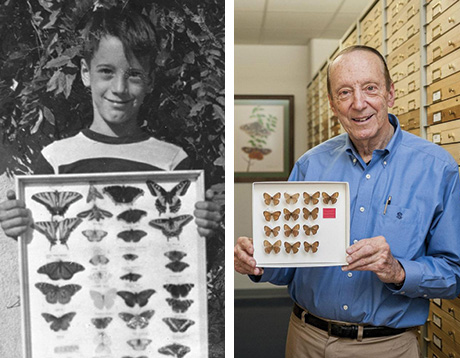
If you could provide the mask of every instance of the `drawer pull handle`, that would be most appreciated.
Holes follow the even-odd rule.
[[[455,333],[452,331],[448,331],[448,335],[451,336],[455,336]]]
[[[441,1],[438,1],[434,6],[433,4],[432,10],[433,12],[432,17],[433,19],[440,15],[442,12],[442,6]],[[435,9],[438,8],[439,8],[439,11],[436,12]]]
[[[455,135],[452,133],[448,133],[448,138],[451,139],[455,140]],[[449,332],[449,335],[451,335],[451,332]],[[453,331],[452,334],[454,334]]]
[[[450,70],[455,70],[455,68],[453,64],[449,64],[448,67]]]
[[[435,48],[434,48],[432,52],[433,56],[433,60],[436,60],[440,58],[441,56],[442,58],[442,50],[440,46],[439,46]]]
[[[451,88],[448,89],[449,93],[455,93],[455,89]]]
[[[448,313],[456,314],[455,313],[455,312],[454,308],[449,307],[448,309]],[[453,111],[449,110],[449,114],[455,114]]]
[[[450,358],[455,358],[455,354],[454,354],[450,352],[449,351],[448,356]]]
[[[449,110],[449,115],[454,116],[455,116],[455,111],[451,110]],[[448,311],[450,313],[455,313],[453,308],[449,308]]]
[[[456,20],[452,17],[449,17],[448,20],[449,23],[454,23],[455,21]]]
[[[448,43],[449,46],[454,46],[455,48],[455,45],[452,40],[449,40]]]
[[[409,19],[413,16],[414,16],[416,12],[413,4],[408,10],[407,13],[407,15]]]

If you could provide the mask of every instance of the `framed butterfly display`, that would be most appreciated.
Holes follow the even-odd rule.
[[[204,171],[178,171],[133,173],[18,176],[16,180],[18,196],[32,213],[33,221],[28,232],[20,238],[21,299],[24,345],[24,358],[48,358],[161,357],[171,355],[179,357],[208,357],[208,332],[205,239],[199,236],[194,216],[195,202],[204,200]]]
[[[346,249],[349,245],[349,187],[347,182],[254,182],[253,187],[253,231],[254,257],[259,267],[310,267],[346,265]]]

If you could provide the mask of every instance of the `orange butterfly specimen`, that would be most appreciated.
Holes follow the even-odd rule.
[[[274,196],[270,196],[268,193],[264,193],[263,195],[264,197],[264,201],[266,205],[270,205],[271,201],[272,203],[272,200],[274,205],[278,205],[280,201],[281,195],[281,193],[277,192]]]
[[[280,226],[278,226],[272,229],[270,227],[266,226],[264,226],[265,234],[268,238],[272,233],[274,237],[278,236],[280,230]]]
[[[312,251],[312,253],[316,253],[318,251],[319,241],[315,241],[315,242],[311,244],[305,241],[304,244],[304,248],[306,252],[309,252],[310,248]]]
[[[330,201],[333,205],[334,204],[337,202],[337,198],[339,197],[339,193],[337,192],[336,192],[331,195],[326,194],[328,193],[322,192],[322,195],[324,204],[328,204]]]
[[[298,224],[291,228],[287,225],[285,223],[284,228],[284,234],[287,238],[288,237],[291,235],[292,235],[295,237],[297,237],[299,233],[300,225],[301,224]]]
[[[306,235],[315,235],[317,232],[319,228],[319,225],[315,225],[311,226],[311,227],[307,225],[303,225],[303,229],[304,229]]]
[[[303,217],[308,220],[309,217],[311,216],[313,220],[316,220],[318,218],[319,208],[315,208],[312,210],[311,211],[305,208],[303,208],[303,213],[304,213]]]
[[[281,240],[276,241],[274,244],[271,244],[268,240],[264,240],[264,251],[268,254],[270,254],[273,250],[275,254],[279,253],[281,249]]]
[[[297,209],[293,211],[292,212],[285,208],[286,209],[283,209],[284,216],[285,220],[290,220],[288,219],[293,218],[294,221],[298,219],[299,217],[300,212],[300,208]]]
[[[310,200],[312,204],[316,204],[319,202],[320,192],[318,191],[311,195],[309,193],[305,192],[303,194],[305,204],[310,204]]]
[[[284,193],[284,196],[287,204],[291,204],[291,201],[293,204],[297,203],[298,200],[300,196],[300,194],[298,193],[291,195],[287,193]]]
[[[296,242],[292,244],[288,243],[289,242],[284,242],[285,250],[288,254],[292,251],[294,255],[295,254],[298,252],[301,244],[300,242]]]
[[[270,212],[268,211],[264,211],[263,214],[265,218],[266,221],[270,221],[273,218],[274,221],[277,221],[279,218],[281,214],[281,211]]]

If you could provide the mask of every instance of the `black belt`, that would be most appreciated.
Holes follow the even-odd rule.
[[[354,339],[358,339],[358,325],[343,325],[329,322],[313,315],[306,311],[296,304],[294,304],[293,311],[294,315],[301,319],[302,319],[302,313],[305,312],[304,319],[306,323],[325,331],[331,336]],[[363,338],[375,337],[390,336],[400,334],[408,330],[410,328],[393,328],[381,326],[363,326]]]

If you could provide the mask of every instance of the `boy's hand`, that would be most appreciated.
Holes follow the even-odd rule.
[[[25,207],[25,203],[21,200],[16,200],[16,196],[14,191],[10,190],[7,193],[7,200],[0,203],[0,223],[6,235],[15,239],[19,236],[25,233],[32,222],[32,216],[29,210]]]
[[[222,216],[220,213],[220,206],[216,203],[211,201],[215,193],[211,190],[206,191],[206,197],[207,201],[200,201],[195,204],[195,209],[194,213],[196,221],[198,227],[198,231],[201,236],[209,236],[213,234],[214,230],[218,228],[221,220],[222,220]]]

